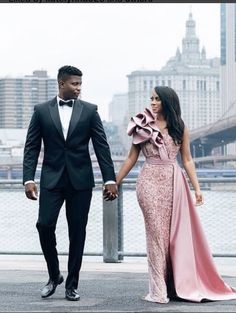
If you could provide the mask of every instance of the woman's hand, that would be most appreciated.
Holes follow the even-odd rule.
[[[195,191],[195,195],[196,201],[195,205],[198,206],[202,205],[204,203],[203,196],[201,191]]]

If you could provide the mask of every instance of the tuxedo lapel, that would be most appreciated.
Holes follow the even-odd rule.
[[[62,132],[62,127],[59,114],[57,103],[57,99],[56,97],[50,102],[49,107],[49,109],[51,117],[60,135],[64,140],[63,130]]]
[[[76,126],[77,125],[81,115],[82,111],[82,104],[80,100],[77,100],[74,102],[73,109],[69,126],[67,137],[67,139],[70,137],[73,132]]]

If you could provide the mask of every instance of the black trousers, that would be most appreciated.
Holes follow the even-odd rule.
[[[46,261],[49,275],[51,279],[57,279],[60,270],[59,265],[58,255],[56,247],[56,234],[55,236],[56,225],[60,210],[65,200],[66,217],[68,225],[69,243],[68,272],[65,287],[68,289],[72,288],[77,289],[78,286],[79,276],[82,260],[86,235],[86,228],[92,195],[92,189],[86,190],[75,190],[71,184],[66,171],[65,170],[56,188],[49,190],[44,188],[40,188],[39,205],[39,214],[36,226],[38,230],[41,247]]]

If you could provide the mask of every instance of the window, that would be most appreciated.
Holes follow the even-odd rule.
[[[145,79],[143,82],[143,90],[146,90],[147,88],[147,81]]]

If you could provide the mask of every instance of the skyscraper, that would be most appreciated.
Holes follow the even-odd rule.
[[[123,146],[126,146],[127,139],[127,135],[126,131],[128,120],[127,121],[128,100],[128,94],[126,93],[117,93],[119,94],[114,94],[112,99],[110,103],[109,104],[109,121],[117,127],[117,134],[119,138],[120,142],[119,144],[123,143]],[[114,150],[112,141],[110,141],[111,148],[112,152],[112,154]]]
[[[221,101],[223,110],[223,114],[225,117],[230,116],[236,114],[236,3],[222,3],[221,6]]]
[[[27,75],[23,77],[8,77],[0,78],[0,128],[27,128],[33,111],[34,105],[46,101],[51,98],[55,96],[57,92],[57,80],[53,78],[48,77],[47,71],[39,70],[40,71],[35,70],[32,75]]]
[[[222,3],[221,6],[221,69],[220,73],[221,77],[221,99],[223,115],[221,116],[224,118],[228,118],[236,114],[236,3]],[[225,146],[224,151],[225,154],[236,154],[236,143],[232,143]]]
[[[127,114],[128,104],[128,94],[126,93],[120,93],[118,94],[114,94],[112,99],[110,103],[109,104],[109,121],[110,121],[119,127],[124,124],[123,123],[124,119]]]

